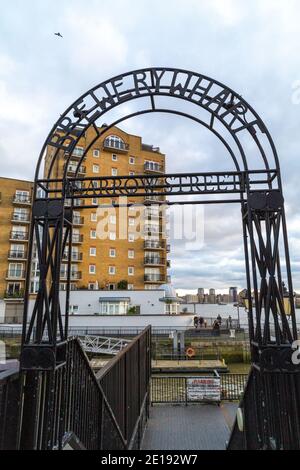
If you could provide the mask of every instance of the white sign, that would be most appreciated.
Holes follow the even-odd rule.
[[[221,401],[221,387],[220,378],[216,377],[199,377],[197,378],[191,378],[187,379],[187,397],[188,401],[217,401],[217,402]]]

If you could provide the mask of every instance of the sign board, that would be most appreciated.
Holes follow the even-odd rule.
[[[221,402],[221,386],[220,377],[199,377],[195,378],[187,378],[187,397],[188,401],[208,401]]]

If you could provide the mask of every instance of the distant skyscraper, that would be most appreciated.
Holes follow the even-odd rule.
[[[238,300],[238,291],[237,287],[230,287],[229,290],[229,296],[230,302],[236,303]]]

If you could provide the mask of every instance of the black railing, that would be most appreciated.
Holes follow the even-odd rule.
[[[300,429],[299,396],[300,384],[300,372],[271,370],[267,371],[262,371],[258,368],[253,366],[249,376],[244,395],[239,405],[239,409],[240,421],[236,419],[227,448],[230,450],[300,450],[300,437],[299,432],[294,431]]]
[[[72,441],[80,448],[92,450],[122,450],[139,448],[149,411],[151,363],[150,355],[151,337],[151,330],[149,326],[137,337],[104,368],[96,376],[91,367],[88,359],[77,338],[70,338],[66,343],[66,362],[57,367],[54,371],[34,371],[18,373],[19,372],[0,374],[0,449],[16,449],[14,448],[43,450],[50,449],[61,449]],[[20,431],[20,445],[17,444],[17,428],[20,409],[19,400],[21,396],[25,397]],[[34,423],[35,433],[29,432],[30,424]],[[23,396],[20,392],[20,377],[23,384]]]
[[[20,384],[19,371],[17,370],[0,372],[0,450],[17,450],[18,421],[19,399],[19,390]]]
[[[188,392],[188,380],[201,378],[202,379],[208,379],[215,378],[215,376],[206,376],[208,377],[200,376],[195,377],[185,376],[152,376],[151,383],[151,404],[162,404],[166,403],[181,404],[195,403],[195,398],[191,399]],[[219,376],[220,384],[220,400],[235,401],[240,400],[243,396],[248,376],[245,374],[222,374]],[[203,401],[203,399],[199,397],[199,402]]]

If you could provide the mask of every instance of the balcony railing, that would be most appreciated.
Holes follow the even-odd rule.
[[[10,237],[11,240],[26,241],[28,241],[28,234],[21,231],[12,231]]]
[[[30,205],[31,203],[31,198],[29,196],[23,195],[15,195],[13,198],[13,203],[18,204],[23,204]]]
[[[69,166],[67,170],[68,175],[69,174],[73,174],[72,175],[76,173],[77,169],[77,167]],[[84,166],[80,166],[78,170],[78,174],[80,175],[81,174],[86,174],[86,167]]]
[[[103,144],[103,148],[110,150],[116,150],[124,152],[127,152],[129,149],[129,144],[110,138],[108,138],[104,140]]]
[[[83,235],[81,234],[73,234],[72,237],[72,243],[82,243],[83,241]]]
[[[145,202],[164,202],[165,200],[165,196],[157,195],[159,196],[153,195],[146,195],[144,199]]]
[[[166,278],[164,275],[160,274],[145,274],[144,278],[145,282],[149,282],[156,283],[165,282]]]
[[[8,258],[15,259],[20,259],[24,260],[28,257],[27,256],[25,251],[20,251],[12,250],[8,252]]]
[[[79,262],[83,260],[83,253],[79,253],[76,252],[72,253],[71,260],[73,262]],[[64,253],[63,256],[63,261],[68,261],[68,253]]]
[[[74,199],[74,207],[80,207],[85,205],[85,200],[81,199]],[[64,205],[65,203],[65,207],[71,207],[71,201],[70,199],[66,199]]]
[[[146,256],[144,259],[144,264],[147,265],[165,265],[165,259],[161,257],[150,257]]]
[[[158,163],[146,162],[145,162],[144,166],[144,170],[145,172],[158,173],[164,173],[164,167]]]
[[[30,222],[30,218],[29,214],[23,214],[13,213],[12,217],[12,221],[15,222],[26,222],[24,223]]]
[[[25,270],[15,269],[11,269],[7,271],[7,278],[14,279],[21,279],[25,278]]]
[[[71,281],[73,281],[80,280],[82,277],[82,273],[80,272],[71,272]],[[60,278],[63,280],[67,280],[67,272],[63,271],[60,274]]]
[[[160,249],[165,249],[166,246],[164,242],[160,240],[145,240],[144,244],[144,248],[147,249],[157,249],[162,250]]]
[[[14,292],[10,291],[6,291],[4,295],[4,298],[7,300],[22,300],[24,297],[24,291]]]

